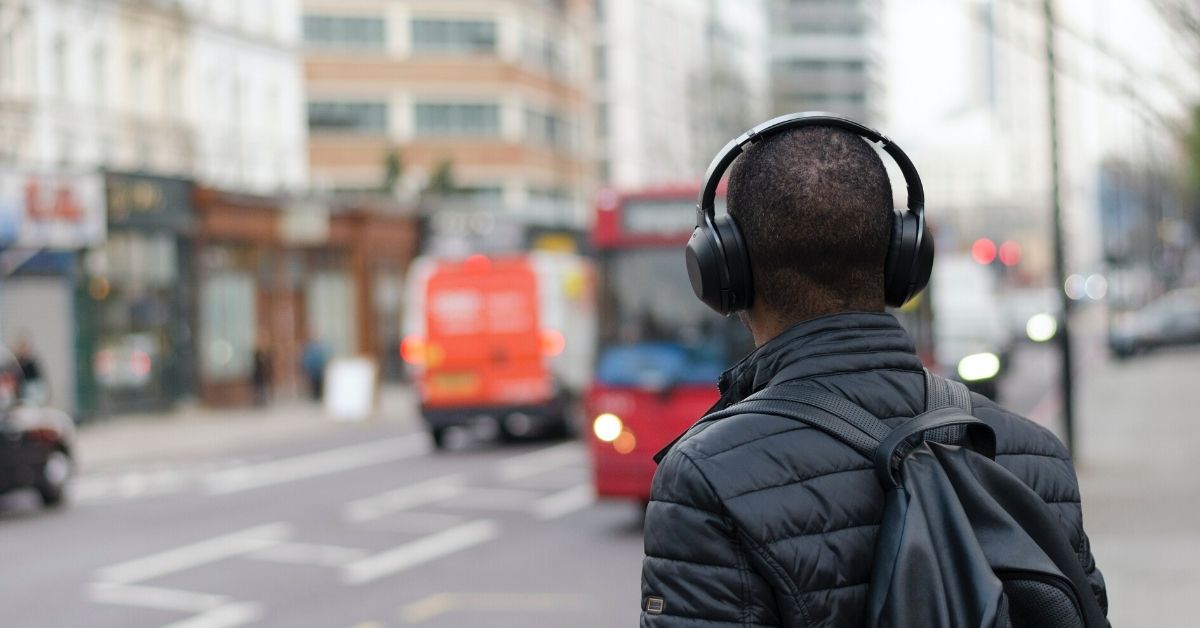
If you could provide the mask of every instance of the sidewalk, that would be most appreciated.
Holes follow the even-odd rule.
[[[78,430],[77,455],[81,471],[86,473],[120,465],[199,459],[232,455],[269,446],[307,440],[382,424],[415,428],[418,424],[414,397],[409,386],[392,384],[382,387],[374,416],[364,421],[338,421],[327,416],[321,406],[307,400],[283,400],[261,408],[218,409],[195,406],[179,408],[166,414],[127,415],[83,425]]]
[[[1193,598],[1200,589],[1200,485],[1196,472],[1200,448],[1200,425],[1197,421],[1197,388],[1200,383],[1200,349],[1170,349],[1123,363],[1098,358],[1083,366],[1078,392],[1076,460],[1082,489],[1085,522],[1096,558],[1107,580],[1111,610],[1110,617],[1114,626],[1196,626]]]

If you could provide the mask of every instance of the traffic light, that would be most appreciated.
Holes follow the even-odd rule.
[[[1005,241],[999,248],[999,257],[1000,261],[1004,266],[1011,267],[1016,266],[1020,262],[1022,255],[1022,250],[1019,244],[1014,241]]]
[[[971,255],[973,260],[982,265],[989,265],[996,259],[997,253],[997,246],[993,241],[987,238],[979,238],[971,245]]]

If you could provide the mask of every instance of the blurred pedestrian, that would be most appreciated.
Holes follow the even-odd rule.
[[[271,355],[264,345],[260,343],[255,349],[253,354],[252,377],[255,404],[259,406],[265,405],[269,399],[269,393],[272,381]]]
[[[1107,611],[1106,589],[1084,533],[1078,485],[1066,448],[1047,430],[978,395],[926,374],[907,333],[884,306],[907,300],[929,277],[912,259],[922,259],[914,236],[904,248],[892,238],[897,223],[913,225],[919,214],[895,214],[887,171],[878,153],[847,123],[835,125],[811,120],[757,135],[733,165],[727,186],[728,217],[714,217],[695,233],[688,248],[690,278],[704,302],[726,314],[736,311],[753,336],[757,349],[719,378],[720,399],[708,421],[703,419],[655,457],[659,462],[646,512],[641,623],[643,627],[718,625],[857,627],[866,625],[879,593],[891,594],[889,611],[937,614],[937,608],[913,607],[934,594],[952,597],[981,582],[1001,586],[986,560],[987,578],[975,579],[979,549],[949,559],[962,573],[930,557],[959,539],[938,537],[905,555],[944,579],[907,582],[914,595],[896,593],[896,582],[913,573],[875,562],[877,545],[912,533],[884,516],[883,474],[872,463],[916,465],[906,452],[881,458],[872,455],[894,426],[954,399],[956,426],[937,432],[911,425],[914,452],[960,452],[1021,489],[1005,494],[1047,517],[1063,552],[1058,553],[1080,605],[1087,604],[1093,620]],[[770,387],[770,404],[746,410],[733,406]],[[895,626],[967,626],[942,617],[942,621],[900,620]],[[898,248],[913,253],[897,271],[891,260]],[[986,430],[994,434],[995,463],[986,459]],[[930,508],[943,503],[927,497],[912,508]],[[1051,621],[1032,624],[1014,621],[1013,626],[1068,625]],[[984,543],[986,535],[971,535],[969,542]],[[902,554],[881,554],[885,562]]]
[[[20,334],[15,347],[15,355],[20,375],[19,385],[17,394],[19,398],[37,402],[44,402],[45,384],[42,367],[36,355],[31,342],[27,334]]]
[[[325,371],[328,360],[328,349],[319,338],[313,336],[308,339],[304,346],[302,355],[301,366],[309,386],[310,396],[315,401],[321,401],[323,397]]]

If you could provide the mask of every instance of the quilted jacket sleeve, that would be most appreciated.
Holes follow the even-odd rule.
[[[779,622],[770,587],[750,567],[736,529],[710,484],[696,465],[680,448],[676,448],[664,459],[655,476],[645,521],[645,555],[642,574],[641,627],[646,628],[685,626],[777,626]]]
[[[1086,575],[1103,612],[1107,617],[1109,610],[1109,605],[1104,577],[1097,567],[1096,562],[1090,550],[1090,542],[1085,533],[1083,536],[1083,551],[1081,555],[1081,561]]]

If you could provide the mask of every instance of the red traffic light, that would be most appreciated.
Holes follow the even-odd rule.
[[[987,238],[979,238],[972,244],[971,251],[971,255],[974,261],[984,265],[990,264],[997,258],[997,246],[993,241]]]
[[[999,258],[1002,264],[1011,267],[1016,265],[1020,262],[1022,255],[1022,250],[1019,244],[1013,241],[1006,241],[999,247]]]

